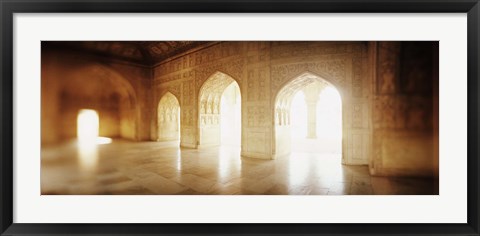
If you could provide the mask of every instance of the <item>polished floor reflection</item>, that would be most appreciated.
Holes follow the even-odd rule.
[[[402,178],[370,177],[366,166],[346,166],[340,164],[340,156],[336,154],[315,154],[298,152],[276,160],[263,160],[240,157],[238,147],[222,147],[206,149],[180,149],[177,142],[143,142],[139,143],[117,140],[111,143],[90,147],[86,150],[79,149],[77,143],[73,142],[57,147],[43,148],[41,168],[41,194],[176,194],[180,195],[205,194],[231,195],[236,194],[261,195],[272,194],[287,195],[358,195],[381,194],[438,194],[438,183],[430,179],[414,178]]]

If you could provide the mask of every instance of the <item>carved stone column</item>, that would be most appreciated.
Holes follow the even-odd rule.
[[[307,100],[306,98],[307,108],[307,134],[306,138],[311,139],[315,139],[317,138],[316,131],[316,108],[318,100]]]

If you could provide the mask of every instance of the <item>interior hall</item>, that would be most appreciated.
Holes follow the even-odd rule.
[[[41,194],[82,195],[321,195],[438,195],[439,160],[438,145],[438,42],[422,41],[348,41],[344,42],[322,41],[42,41],[41,50]]]

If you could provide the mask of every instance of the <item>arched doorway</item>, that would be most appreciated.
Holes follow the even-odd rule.
[[[62,80],[59,96],[59,115],[62,117],[60,125],[61,125],[60,134],[63,139],[77,138],[79,122],[78,117],[84,109],[90,110],[98,115],[98,136],[113,138],[136,139],[136,110],[135,108],[136,98],[134,90],[130,83],[122,76],[114,70],[108,67],[100,65],[90,65],[75,69],[65,75],[66,79]]]
[[[334,154],[341,160],[342,154],[342,102],[340,94],[332,84],[326,80],[316,75],[309,73],[304,73],[284,85],[279,91],[275,100],[275,132],[276,156],[288,155],[292,152]]]
[[[241,111],[241,102],[240,89],[238,84],[232,77],[220,72],[216,72],[206,80],[200,89],[199,96],[199,129],[198,146],[202,147],[217,146],[223,144],[236,146],[240,147]]]
[[[158,104],[157,113],[157,141],[174,141],[180,139],[180,106],[177,98],[172,94],[172,93],[168,92],[164,95],[163,95]]]

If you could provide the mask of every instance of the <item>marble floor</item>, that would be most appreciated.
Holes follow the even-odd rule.
[[[271,160],[264,160],[240,157],[240,148],[228,146],[205,149],[180,149],[177,142],[131,142],[115,139],[112,143],[106,144],[80,147],[76,141],[53,147],[42,148],[41,177],[41,192],[45,195],[58,194],[65,195],[70,194],[105,195],[116,194],[127,195],[150,194],[171,194],[180,195],[203,194],[231,195],[235,194],[250,195],[372,195],[410,195],[438,194],[438,182],[431,179],[373,177],[369,176],[367,166],[347,166],[341,164],[340,155],[335,153],[315,154],[296,151],[289,156]]]

